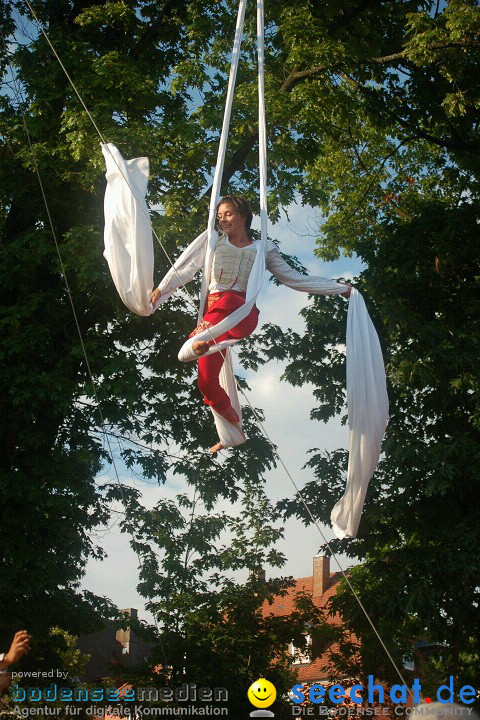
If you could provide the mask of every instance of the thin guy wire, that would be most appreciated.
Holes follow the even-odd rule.
[[[105,141],[101,132],[97,126],[94,119],[79,93],[75,85],[61,59],[55,49],[41,23],[31,5],[29,0],[25,0],[33,16],[41,30],[46,40],[68,79],[78,98],[101,139],[105,144]]]
[[[42,33],[64,72],[74,91],[92,123],[102,143],[107,149],[113,161],[125,182],[136,202],[138,207],[146,219],[151,223],[150,215],[146,213],[141,202],[131,186],[122,169],[108,146],[108,144],[80,94],[74,82],[69,74],[44,28],[42,23],[38,18],[29,1],[25,0],[30,10]],[[186,288],[160,238],[152,226],[152,232],[159,244],[172,268],[176,274],[181,284],[187,295],[187,303],[196,311],[196,306],[189,292]]]
[[[265,429],[250,401],[243,390],[239,385],[232,369],[232,374],[238,389],[247,402],[253,413],[261,429],[268,441],[272,445],[273,450],[279,461],[293,485],[300,499],[312,521],[335,560],[345,580],[362,610],[398,675],[406,687],[408,687],[399,669],[359,597],[341,566],[335,553],[326,539],[323,533],[305,501],[299,489],[279,453]],[[29,0],[25,0],[48,43],[60,64],[86,112],[103,143],[107,144],[91,115],[50,40],[32,8]],[[173,269],[176,270],[160,239],[152,227],[153,232],[169,261]],[[120,168],[114,158],[114,161],[140,207],[142,207]],[[190,293],[182,281],[181,284],[189,299],[191,297]],[[211,338],[217,344],[215,338]]]
[[[136,202],[138,207],[149,223],[153,234],[165,255],[170,265],[180,282],[180,284],[186,295],[187,304],[196,312],[197,308],[196,304],[190,292],[183,281],[160,238],[151,224],[150,214],[146,213],[140,200],[131,186],[128,179],[109,147],[80,94],[48,36],[41,22],[38,18],[30,4],[29,0],[25,0],[34,18],[58,61],[93,125],[100,139],[107,149],[113,161],[124,180],[128,188]],[[218,346],[217,339],[213,337],[210,327],[205,328],[210,336],[213,343]],[[234,382],[238,384],[232,369],[227,365],[232,375]]]
[[[40,188],[56,250],[60,266],[75,322],[87,370],[93,391],[104,437],[107,443],[112,465],[124,505],[126,507],[126,499],[108,434],[105,428],[105,422],[101,406],[83,338],[65,268],[61,254],[54,226],[40,173],[36,159],[35,154],[22,105],[22,95],[17,83],[16,75],[13,71],[12,65],[8,62],[22,118],[22,122],[25,130],[31,152],[37,178]],[[130,534],[134,544],[134,549],[140,569],[144,567],[137,547],[138,541],[132,530]],[[153,615],[166,665],[168,668],[168,663],[155,615]],[[2,39],[4,46],[6,57],[8,56],[5,40],[2,32]]]
[[[59,246],[43,184],[39,171],[25,116],[22,105],[21,96],[16,81],[16,77],[13,71],[11,64],[9,63],[16,92],[23,123],[32,157],[36,175],[40,188],[51,231],[54,241],[62,275],[64,279],[65,284],[76,326],[87,370],[92,387],[95,399],[103,433],[108,445],[109,452],[117,479],[119,482],[119,475],[117,470],[113,453],[108,434],[105,429],[105,422],[92,372],[77,315],[68,279]],[[122,499],[125,500],[122,489]],[[2,39],[5,44],[3,35]]]
[[[407,689],[411,697],[413,697],[403,676],[392,656],[382,639],[375,625],[354,588],[347,575],[344,571],[335,552],[330,543],[326,538],[321,528],[304,499],[300,490],[275,446],[256,411],[251,405],[247,397],[241,388],[239,389],[250,406],[260,428],[267,439],[272,446],[274,452],[296,491],[297,495],[314,525],[317,529],[322,539],[338,566],[343,577],[373,630],[382,647],[387,655],[398,675]]]

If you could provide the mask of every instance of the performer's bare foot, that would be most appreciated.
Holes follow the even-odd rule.
[[[194,353],[198,356],[202,356],[208,351],[209,347],[209,343],[206,341],[195,341],[192,345],[192,349]]]
[[[210,453],[213,455],[220,451],[220,450],[225,449],[222,443],[218,442],[209,449]],[[242,430],[242,427],[240,422],[235,422],[231,424],[234,424],[241,434]],[[236,414],[232,407],[231,407],[232,412]]]

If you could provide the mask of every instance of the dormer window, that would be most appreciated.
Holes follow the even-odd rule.
[[[306,643],[306,647],[302,649],[296,647],[292,641],[289,645],[289,652],[292,657],[292,664],[295,665],[309,664],[311,661],[311,654],[312,638],[310,635],[306,635],[305,638]]]

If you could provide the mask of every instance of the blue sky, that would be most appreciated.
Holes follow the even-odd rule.
[[[301,487],[311,479],[310,472],[301,469],[307,458],[307,451],[314,447],[330,450],[348,446],[347,428],[334,419],[325,425],[311,420],[309,414],[315,403],[312,397],[312,386],[294,388],[279,380],[285,366],[281,363],[271,362],[254,373],[250,371],[244,373],[250,386],[250,401],[254,406],[262,407],[265,413],[265,426],[296,483]],[[129,537],[120,533],[118,527],[118,517],[114,514],[110,525],[95,532],[96,540],[108,553],[104,561],[88,561],[83,587],[108,597],[121,607],[136,607],[144,617],[149,618],[143,611],[144,601],[136,592],[137,576],[137,559],[129,545]],[[352,278],[361,271],[361,262],[354,258],[343,258],[333,263],[322,263],[314,254],[314,241],[321,219],[313,208],[293,205],[288,208],[288,221],[285,213],[279,222],[269,228],[269,234],[279,240],[282,251],[297,256],[313,276]],[[285,538],[278,545],[288,559],[282,570],[270,570],[270,575],[284,574],[299,577],[310,575],[312,571],[312,559],[323,541],[315,527],[305,528],[298,520],[292,519],[285,523]],[[303,321],[298,312],[310,302],[307,295],[265,282],[258,302],[261,323],[272,322],[302,333]],[[171,477],[164,486],[145,482],[119,463],[121,482],[140,488],[146,506],[152,507],[160,496],[174,499],[179,492],[192,492],[178,477]],[[295,491],[285,471],[280,467],[267,474],[266,492],[273,501],[293,495]],[[30,22],[17,20],[17,39],[24,43],[34,28]],[[327,539],[333,537],[330,528],[324,528]],[[107,469],[105,477],[109,477],[112,471]],[[253,227],[258,229],[259,223],[254,223]],[[237,372],[243,373],[237,364]]]
[[[335,419],[326,424],[311,420],[308,414],[315,404],[311,386],[293,387],[279,380],[285,365],[272,361],[255,372],[249,371],[243,373],[237,362],[236,371],[247,378],[250,388],[249,398],[253,405],[264,409],[266,429],[295,481],[301,487],[311,479],[311,472],[301,469],[307,458],[307,451],[314,447],[330,450],[348,446],[348,429]],[[128,536],[122,535],[115,524],[98,532],[97,539],[109,555],[104,561],[89,561],[83,585],[91,591],[108,597],[121,607],[136,607],[144,619],[150,619],[144,611],[144,600],[136,593],[137,575],[137,559],[130,547]],[[283,252],[296,255],[313,276],[351,278],[360,273],[362,267],[359,258],[342,258],[333,263],[322,263],[314,254],[314,237],[320,221],[317,211],[312,208],[293,205],[288,209],[288,221],[285,215],[276,225],[269,227],[269,234],[279,240]],[[287,564],[280,570],[267,568],[267,576],[290,575],[300,577],[312,575],[312,560],[323,541],[315,527],[304,527],[296,518],[285,522],[285,538],[276,546],[287,556]],[[286,330],[290,328],[301,333],[305,325],[298,312],[310,302],[308,295],[265,281],[258,303],[261,323],[274,322]],[[124,470],[121,474],[122,483],[133,485],[142,491],[144,503],[151,508],[161,496],[174,499],[179,492],[192,493],[191,489],[179,477],[171,477],[164,486],[145,482]],[[285,471],[280,466],[266,475],[266,491],[272,502],[293,495],[294,489]],[[322,529],[329,540],[334,536],[331,529],[327,527]],[[224,503],[225,510],[232,511],[231,504]],[[348,564],[345,558],[340,558],[344,568]],[[240,580],[247,576],[245,572],[237,575]],[[338,569],[332,560],[332,571]]]

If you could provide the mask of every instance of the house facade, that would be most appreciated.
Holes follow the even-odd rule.
[[[117,629],[119,624],[112,621],[106,621],[102,630],[78,637],[77,644],[82,652],[90,656],[82,679],[91,682],[101,681],[105,677],[111,677],[114,672],[113,666],[120,666],[124,668],[132,668],[142,664],[151,654],[151,644],[144,641],[129,626],[124,629]],[[129,619],[137,621],[137,610],[133,608],[120,610],[127,618],[127,624]]]
[[[341,573],[332,573],[330,569],[330,557],[320,556],[313,557],[313,569],[312,576],[295,579],[295,584],[287,592],[285,596],[277,596],[272,603],[264,606],[263,611],[265,615],[272,614],[276,616],[289,616],[295,609],[295,599],[297,594],[302,592],[311,596],[314,603],[318,608],[326,610],[329,602],[337,591],[339,582],[341,578]],[[320,657],[312,660],[309,653],[303,653],[291,643],[289,649],[292,656],[292,667],[296,669],[299,682],[308,684],[331,680],[331,665],[326,657]],[[326,620],[333,625],[340,624],[340,618],[329,615]],[[311,637],[306,635],[307,645],[311,645]]]

